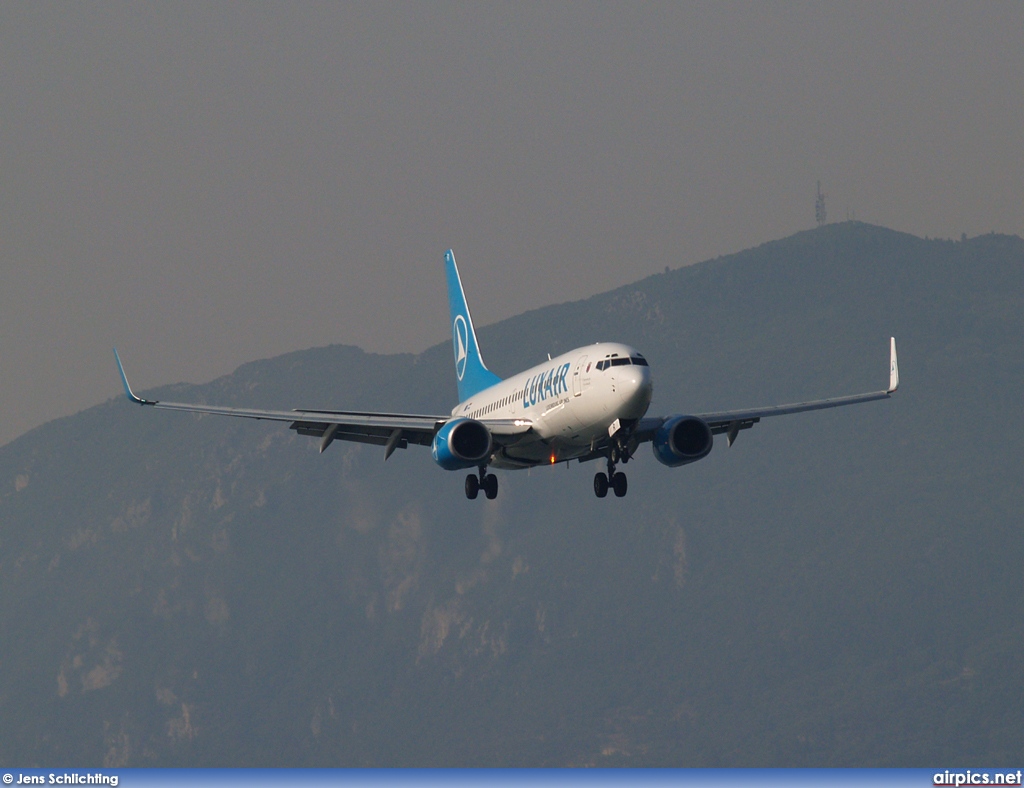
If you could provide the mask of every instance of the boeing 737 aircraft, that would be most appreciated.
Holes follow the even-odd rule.
[[[605,459],[607,469],[594,476],[594,493],[603,499],[610,487],[619,498],[627,494],[627,476],[616,468],[630,460],[641,443],[650,441],[657,461],[675,467],[701,460],[712,450],[714,434],[725,434],[730,447],[741,430],[749,429],[762,418],[886,399],[896,390],[899,382],[895,340],[890,338],[890,376],[887,390],[798,403],[742,410],[650,417],[646,415],[652,396],[652,378],[649,364],[637,350],[624,344],[598,343],[571,351],[502,381],[483,362],[453,252],[446,253],[446,271],[459,402],[448,416],[317,410],[274,411],[177,403],[142,399],[132,392],[115,348],[115,356],[127,398],[140,405],[172,410],[289,422],[291,430],[320,439],[321,453],[336,439],[384,446],[384,461],[397,449],[413,444],[430,446],[434,461],[446,470],[476,469],[465,478],[465,496],[473,500],[482,489],[489,500],[497,497],[498,479],[488,468],[520,469],[572,460]]]

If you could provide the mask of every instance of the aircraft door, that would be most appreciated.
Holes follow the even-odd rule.
[[[573,374],[572,380],[573,396],[577,397],[581,396],[582,390],[581,380],[582,368],[587,358],[586,354],[577,361]]]

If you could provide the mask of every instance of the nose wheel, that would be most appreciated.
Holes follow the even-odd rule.
[[[476,499],[479,491],[483,491],[487,499],[495,499],[498,492],[498,480],[495,474],[486,474],[486,465],[480,468],[479,476],[472,474],[467,475],[465,483],[465,493],[467,498],[471,500]]]
[[[613,450],[608,459],[608,472],[598,472],[594,478],[594,493],[599,498],[606,498],[609,488],[612,489],[616,497],[623,497],[627,494],[628,484],[626,475],[622,472],[616,472],[615,463],[612,458],[617,456],[618,452]]]

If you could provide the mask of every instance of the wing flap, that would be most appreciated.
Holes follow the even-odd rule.
[[[436,430],[432,424],[429,429],[410,429],[406,427],[382,426],[370,426],[332,422],[294,421],[289,427],[300,435],[321,438],[334,426],[331,440],[347,440],[377,445],[386,446],[397,428],[402,433],[396,443],[396,448],[406,448],[410,443],[429,446]]]

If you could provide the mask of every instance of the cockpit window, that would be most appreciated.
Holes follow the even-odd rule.
[[[640,366],[649,366],[647,361],[641,356],[637,356],[626,358],[614,356],[597,362],[595,366],[598,371],[604,371],[610,367],[617,366],[635,365]]]

